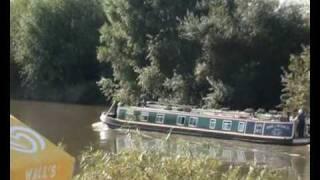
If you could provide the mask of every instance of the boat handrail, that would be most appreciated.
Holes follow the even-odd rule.
[[[192,106],[180,105],[162,105],[165,103],[153,102],[147,102],[146,106],[144,107],[148,108],[152,108],[162,110],[168,110],[179,111],[189,113],[194,113],[206,115],[221,116],[223,116],[229,118],[246,119],[250,119],[260,121],[281,121],[282,116],[281,115],[277,113],[277,114],[264,113],[256,112],[251,113],[243,111],[233,111],[231,110],[225,111],[218,109],[208,109],[192,108]]]

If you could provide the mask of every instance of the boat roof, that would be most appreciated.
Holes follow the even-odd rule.
[[[164,109],[168,107],[167,106],[159,105],[148,105],[143,107],[133,106],[124,106],[121,108],[129,108],[131,107],[137,109],[141,111],[150,111],[164,113],[171,113],[183,115],[188,116],[200,116],[210,118],[220,118],[233,120],[250,121],[265,121],[280,122],[280,120],[281,116],[282,115],[274,115],[266,113],[255,113],[255,115],[242,111],[226,111],[215,109],[208,109],[192,108],[190,112],[181,110],[181,111],[177,110],[182,107],[172,107],[171,111],[170,109]],[[286,123],[287,122],[281,122],[282,123]],[[292,122],[288,122],[287,123],[291,123]]]

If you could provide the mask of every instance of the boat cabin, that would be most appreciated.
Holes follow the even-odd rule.
[[[236,111],[208,110],[186,107],[170,107],[157,104],[146,104],[148,105],[143,107],[129,106],[119,106],[116,111],[114,118],[109,117],[105,122],[111,127],[118,127],[130,125],[130,127],[146,130],[167,132],[172,131],[175,133],[191,135],[210,136],[224,138],[241,139],[251,141],[257,141],[275,143],[292,143],[295,138],[295,123],[290,121],[283,122],[280,115],[275,113],[271,114]]]

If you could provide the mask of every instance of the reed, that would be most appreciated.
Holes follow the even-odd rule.
[[[74,179],[79,180],[99,179],[130,180],[134,179],[149,180],[175,180],[179,179],[188,180],[210,180],[214,179],[223,180],[232,180],[236,179],[241,180],[248,180],[265,179],[269,180],[288,179],[288,171],[285,169],[273,169],[269,167],[250,164],[249,163],[241,164],[234,164],[215,159],[205,155],[199,156],[194,156],[188,146],[184,147],[179,154],[172,154],[162,150],[158,147],[144,149],[133,146],[129,149],[126,149],[116,153],[107,153],[100,150],[96,150],[91,147],[84,151],[80,159],[80,173],[75,176]],[[136,135],[141,136],[141,132],[137,131],[132,131],[127,134],[131,136]],[[170,137],[170,133],[162,139],[162,143],[166,144]]]

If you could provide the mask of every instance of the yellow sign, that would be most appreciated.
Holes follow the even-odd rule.
[[[35,131],[25,125],[14,117],[10,115],[10,180],[52,180],[50,179],[58,180],[68,180],[72,179],[73,170],[74,162],[75,162],[74,158],[59,148]]]

